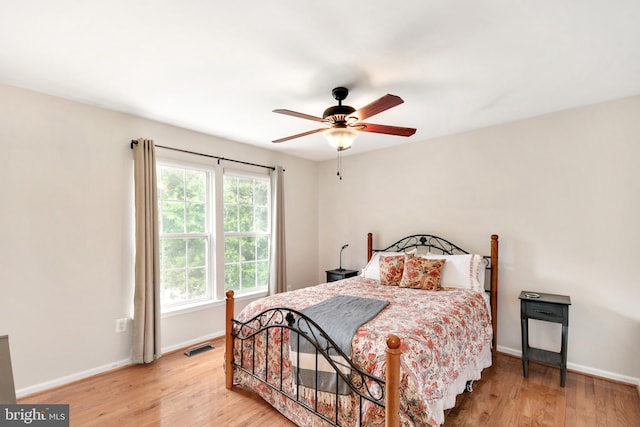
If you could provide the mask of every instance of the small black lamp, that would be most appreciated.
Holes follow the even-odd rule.
[[[343,267],[342,269],[341,259],[343,250],[349,246],[348,244],[344,244],[341,249],[340,252],[340,256],[339,267],[338,271],[344,271]]]

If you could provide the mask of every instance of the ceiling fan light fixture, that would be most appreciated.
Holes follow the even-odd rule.
[[[332,127],[322,132],[330,145],[339,151],[343,151],[349,149],[354,141],[358,135],[358,131],[349,127]]]

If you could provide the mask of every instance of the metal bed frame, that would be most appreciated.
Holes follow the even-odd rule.
[[[316,386],[311,404],[301,399],[298,393],[290,393],[283,388],[283,352],[286,333],[311,343],[315,349],[316,367],[320,358],[325,359],[336,372],[336,389],[340,379],[344,381],[358,398],[361,427],[363,416],[363,403],[368,402],[385,409],[385,427],[399,426],[400,372],[400,338],[392,334],[387,337],[386,364],[386,378],[379,378],[366,373],[353,363],[327,334],[311,319],[299,311],[284,307],[271,308],[244,322],[234,319],[234,292],[229,290],[226,294],[226,350],[225,354],[226,388],[232,389],[234,370],[240,371],[259,381],[274,391],[293,401],[319,417],[329,425],[340,427],[338,414],[339,406],[337,390],[335,396],[335,413],[330,416],[318,409],[318,390]],[[427,234],[419,234],[408,236],[383,249],[373,249],[372,240],[372,233],[368,233],[367,257],[369,261],[375,252],[404,252],[412,248],[425,247],[431,252],[449,255],[469,253],[443,238]],[[493,333],[492,351],[495,355],[497,332],[498,254],[498,235],[491,235],[491,255],[484,257],[487,262],[486,268],[490,273],[490,289],[486,290],[490,296]],[[265,358],[265,365],[263,369],[256,369],[255,339],[264,337],[266,351],[274,347],[269,345],[270,336],[279,342],[279,366],[272,367],[279,375],[279,381],[270,381],[268,357]],[[340,367],[329,355],[340,355],[347,361],[351,374],[347,376],[341,372]],[[239,346],[240,357],[234,357],[234,345]],[[318,337],[324,338],[325,346],[318,345]]]

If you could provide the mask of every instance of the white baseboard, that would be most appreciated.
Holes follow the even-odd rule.
[[[100,374],[129,365],[133,364],[132,358],[129,358],[84,371],[31,386],[16,390],[16,398],[18,399],[40,392],[64,385]],[[225,331],[220,331],[190,340],[162,348],[162,353],[167,353],[201,343],[205,341],[222,337],[225,335]]]
[[[640,379],[633,377],[612,372],[602,370],[568,362],[566,367],[570,370],[592,376],[604,378],[623,383],[627,383],[632,385],[636,385],[640,395]],[[522,351],[502,346],[498,346],[497,349],[500,352],[522,358]]]
[[[31,386],[16,390],[16,398],[19,399],[23,397],[47,390],[87,378],[128,365],[132,364],[132,359],[128,358],[98,367],[59,378]]]
[[[223,337],[225,336],[225,331],[219,331],[213,333],[190,340],[182,342],[165,347],[162,348],[162,354],[167,353],[189,347],[194,345],[199,344],[205,341],[211,340]]]

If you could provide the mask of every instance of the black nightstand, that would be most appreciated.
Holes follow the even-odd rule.
[[[358,270],[336,269],[332,270],[326,270],[326,278],[327,282],[331,282],[355,276],[358,274]]]
[[[522,291],[519,297],[521,301],[521,320],[523,373],[524,377],[528,377],[528,364],[529,360],[534,360],[559,366],[561,370],[561,386],[564,387],[566,383],[567,357],[568,331],[570,297],[561,295],[548,294],[536,292]],[[561,349],[560,353],[536,348],[529,347],[528,330],[528,319],[534,319],[562,324],[562,336]]]

